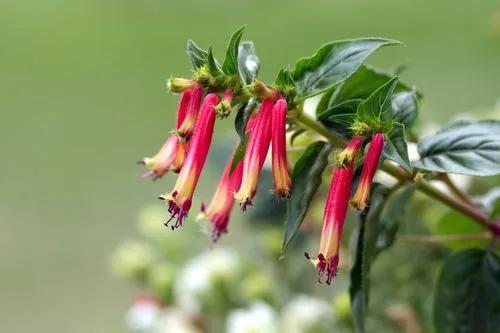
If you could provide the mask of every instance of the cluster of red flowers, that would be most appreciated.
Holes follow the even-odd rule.
[[[362,148],[365,137],[358,135],[352,138],[345,149],[337,155],[337,164],[334,169],[325,207],[322,234],[319,248],[317,256],[314,258],[307,253],[305,253],[306,258],[314,264],[319,274],[319,282],[321,283],[326,276],[326,283],[330,284],[333,277],[336,275],[339,261],[339,247],[344,223],[349,205],[356,155]],[[373,136],[364,161],[362,172],[356,192],[351,201],[352,206],[361,211],[365,209],[369,200],[372,181],[380,159],[384,142],[384,134],[378,133]]]
[[[236,149],[229,157],[212,200],[208,206],[202,204],[201,216],[210,221],[213,227],[212,240],[216,241],[227,229],[230,215],[235,201],[239,201],[241,210],[245,211],[252,202],[257,190],[260,174],[270,146],[272,147],[272,171],[274,182],[274,192],[278,198],[289,198],[291,191],[291,183],[286,150],[286,130],[287,102],[278,93],[262,100],[258,110],[249,118],[244,132],[248,138],[243,159],[234,165],[233,159]],[[193,196],[210,148],[216,117],[230,109],[233,96],[232,90],[226,90],[220,99],[217,94],[205,92],[202,86],[192,81],[181,93],[178,109],[176,128],[157,154],[151,158],[145,158],[139,162],[151,170],[143,175],[158,179],[169,171],[178,172],[179,176],[173,190],[160,196],[165,202],[172,217],[164,224],[168,226],[173,219],[172,230],[182,225],[190,210]],[[349,142],[346,148],[338,154],[325,207],[322,233],[317,257],[306,256],[315,266],[318,271],[320,283],[326,277],[326,283],[330,284],[338,269],[340,240],[348,208],[357,153],[363,149],[363,145],[368,138],[357,134]],[[384,134],[378,133],[373,136],[364,160],[361,176],[356,192],[351,201],[352,206],[361,211],[365,210],[369,199],[372,181],[380,159],[384,142]]]
[[[270,146],[272,145],[272,169],[276,196],[287,198],[290,194],[291,182],[286,153],[286,124],[287,102],[279,96],[263,100],[258,111],[250,117],[245,129],[248,137],[244,158],[231,170],[233,156],[231,155],[223,172],[212,200],[208,207],[202,205],[201,214],[213,224],[212,240],[217,240],[221,234],[226,232],[230,215],[234,202],[238,200],[243,211],[251,204],[256,193],[260,174]],[[151,170],[144,175],[158,179],[171,170],[179,173],[174,189],[169,193],[161,195],[160,199],[165,200],[172,218],[164,224],[168,225],[173,220],[172,229],[181,226],[190,209],[194,193],[211,145],[217,110],[226,109],[231,103],[232,91],[228,90],[223,94],[222,101],[215,93],[205,93],[201,85],[194,83],[182,91],[179,103],[176,128],[160,150],[154,157],[139,161]]]

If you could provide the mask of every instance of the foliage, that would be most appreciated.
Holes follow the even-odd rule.
[[[310,56],[298,60],[293,68],[285,66],[279,72],[273,85],[257,79],[260,64],[253,42],[242,41],[243,26],[230,37],[223,62],[216,59],[210,46],[206,51],[189,40],[187,51],[195,70],[191,79],[170,79],[185,85],[180,91],[189,89],[191,85],[201,85],[206,93],[213,93],[221,97],[230,91],[232,97],[229,108],[235,110],[234,124],[239,141],[231,161],[231,174],[241,160],[250,161],[260,145],[269,144],[269,140],[256,143],[257,132],[273,137],[273,174],[276,186],[275,133],[266,132],[264,119],[274,119],[274,115],[265,118],[263,104],[284,101],[288,107],[287,120],[290,145],[300,136],[309,135],[314,138],[299,147],[300,156],[293,164],[291,175],[291,195],[287,201],[287,214],[281,252],[285,251],[303,228],[303,223],[314,204],[328,166],[329,157],[333,160],[334,177],[342,171],[343,178],[332,183],[328,192],[320,250],[316,257],[305,254],[319,272],[319,282],[327,274],[327,284],[337,274],[339,251],[346,210],[342,211],[351,194],[351,184],[368,206],[357,211],[357,220],[351,231],[350,301],[354,328],[358,332],[365,332],[369,316],[370,289],[376,293],[377,288],[370,288],[370,274],[376,258],[388,251],[398,238],[402,223],[411,218],[405,213],[417,190],[454,209],[437,222],[436,237],[452,236],[454,241],[468,240],[475,232],[484,231],[481,241],[449,244],[452,248],[463,248],[461,252],[452,255],[444,265],[437,286],[434,310],[436,331],[443,332],[494,332],[498,326],[499,259],[494,249],[494,243],[500,235],[497,200],[489,198],[488,204],[478,205],[450,179],[448,173],[478,176],[495,176],[500,174],[500,120],[486,120],[459,122],[446,127],[435,134],[421,139],[411,131],[416,122],[423,97],[416,89],[403,82],[397,76],[364,64],[368,57],[380,47],[401,44],[397,41],[383,38],[352,39],[325,44]],[[386,185],[371,182],[376,169],[387,173],[397,180],[396,184]],[[374,164],[368,164],[373,137],[384,137]],[[417,143],[419,158],[410,163],[407,141]],[[262,169],[262,155],[256,163],[245,163],[259,170],[243,170],[244,178],[252,171],[257,179]],[[305,110],[305,100],[318,95],[319,102],[314,110]],[[258,187],[255,183],[249,198],[242,202],[243,211],[250,204]],[[174,191],[168,204],[173,218],[180,210],[171,208],[178,192]],[[258,118],[259,129],[253,132],[249,120],[253,117]],[[352,167],[356,175],[353,185],[348,171]],[[446,190],[436,186],[433,182],[441,182]],[[432,243],[436,238],[424,238],[424,242]],[[354,148],[353,142],[362,142],[361,146]],[[451,226],[449,220],[458,221]],[[286,167],[281,172],[288,175]]]

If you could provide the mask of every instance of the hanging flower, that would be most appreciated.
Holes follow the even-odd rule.
[[[290,197],[291,183],[287,158],[286,145],[286,124],[287,104],[284,99],[279,99],[274,106],[272,113],[272,140],[271,138],[272,146],[272,171],[274,182],[274,191],[277,196],[281,198],[286,198]]]
[[[151,177],[154,181],[160,178],[170,170],[177,172],[179,171],[185,158],[187,151],[187,145],[184,141],[183,143],[177,136],[173,135],[168,137],[158,153],[152,157],[147,157],[137,162],[145,166],[151,170],[140,175],[142,178]],[[192,90],[189,89],[182,92],[179,102],[177,114],[177,129],[182,124],[188,110],[192,95]]]
[[[337,165],[334,169],[325,207],[323,225],[320,244],[317,257],[315,258],[310,257],[308,253],[305,254],[306,258],[312,262],[318,271],[319,275],[318,281],[322,284],[324,276],[326,278],[325,282],[329,285],[336,274],[339,261],[339,251],[342,231],[348,208],[353,176],[355,158],[357,153],[362,146],[363,141],[362,137],[353,137],[346,148],[339,154],[343,159],[344,165]]]
[[[160,178],[170,170],[175,172],[179,172],[186,155],[186,142],[180,142],[178,137],[174,136],[170,136],[166,141],[158,153],[153,158],[145,158],[137,163],[145,166],[151,170],[141,174],[140,177],[144,178],[151,177],[154,181]]]
[[[381,155],[384,144],[384,136],[381,132],[374,135],[365,157],[362,171],[359,184],[356,192],[351,201],[351,203],[357,210],[364,211],[367,206],[370,196],[371,187],[375,173],[376,172]]]
[[[233,155],[231,155],[229,160],[225,167],[211,202],[207,208],[203,203],[201,209],[201,216],[210,221],[213,227],[212,236],[211,236],[213,243],[218,240],[222,233],[226,233],[231,211],[235,200],[234,193],[239,187],[241,183],[243,168],[243,161],[239,162],[231,173],[231,168],[233,159]]]
[[[164,224],[168,225],[171,220],[175,218],[177,222],[171,227],[174,229],[181,226],[190,209],[193,195],[206,159],[210,146],[212,138],[215,119],[215,113],[214,109],[218,102],[218,97],[214,94],[209,94],[204,99],[198,117],[192,138],[191,137],[189,151],[183,165],[176,183],[172,192],[159,197],[167,202],[169,212],[171,216],[170,220]]]
[[[253,121],[253,127],[250,133],[244,157],[242,183],[237,193],[235,193],[235,197],[240,203],[242,211],[245,211],[248,205],[251,205],[257,189],[260,173],[266,158],[271,139],[271,122],[273,103],[272,99],[265,99],[262,103],[258,112]]]

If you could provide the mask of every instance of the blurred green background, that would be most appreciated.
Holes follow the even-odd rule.
[[[132,291],[129,285],[112,277],[108,268],[109,254],[119,240],[134,236],[134,222],[141,207],[155,202],[156,194],[169,190],[172,178],[152,184],[134,177],[141,170],[133,162],[155,152],[173,123],[176,97],[165,92],[165,80],[170,74],[187,75],[191,67],[184,51],[186,39],[193,38],[203,47],[213,44],[220,58],[228,36],[239,26],[247,24],[245,38],[254,40],[263,65],[260,78],[271,80],[280,67],[312,52],[323,43],[337,39],[371,36],[389,37],[403,41],[406,46],[388,48],[377,52],[368,62],[389,69],[405,63],[408,67],[402,78],[418,87],[426,95],[422,116],[424,120],[443,123],[458,113],[474,110],[492,109],[500,95],[500,3],[496,0],[469,1],[393,0],[366,1],[298,0],[276,1],[132,1],[2,0],[0,4],[0,149],[2,153],[0,184],[0,332],[124,332],[123,314],[129,304]],[[212,193],[211,168],[203,177],[198,193]],[[207,236],[199,233],[198,239],[205,244]],[[231,121],[226,121],[219,130],[225,125],[229,132]]]

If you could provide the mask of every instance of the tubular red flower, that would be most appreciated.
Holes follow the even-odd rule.
[[[171,193],[160,196],[160,199],[166,200],[171,217],[165,224],[167,225],[172,219],[176,218],[176,223],[171,227],[174,229],[181,226],[190,209],[193,195],[200,175],[204,165],[210,146],[212,138],[215,119],[215,106],[218,102],[218,97],[214,94],[209,94],[204,99],[196,123],[196,127],[190,142],[189,151],[183,165],[176,183]]]
[[[213,242],[216,242],[222,234],[227,232],[227,228],[232,208],[235,200],[234,193],[239,187],[241,183],[243,170],[243,163],[241,160],[234,169],[232,173],[230,172],[234,153],[233,153],[225,167],[213,197],[209,206],[207,208],[203,203],[201,207],[201,216],[211,222],[213,229],[211,238]]]
[[[201,85],[197,85],[196,87],[192,89],[191,97],[184,117],[180,125],[178,124],[176,131],[176,134],[183,139],[188,140],[192,134],[195,127],[198,112],[200,108],[200,104],[202,97],[203,93],[203,89]]]
[[[374,135],[365,157],[362,171],[359,184],[351,202],[352,205],[357,209],[361,211],[365,210],[369,201],[372,182],[373,182],[373,178],[378,166],[384,144],[384,136],[381,132]]]
[[[235,193],[235,197],[240,203],[242,211],[245,211],[248,205],[251,205],[257,189],[260,173],[266,158],[271,139],[271,121],[273,105],[273,100],[267,99],[262,102],[261,106],[252,123],[253,128],[251,129],[244,157],[242,182],[238,192]]]
[[[152,177],[153,180],[157,180],[167,173],[170,170],[177,172],[179,171],[185,158],[187,151],[187,145],[185,142],[181,142],[177,136],[173,135],[168,138],[167,139],[157,154],[151,158],[147,157],[139,161],[138,164],[142,164],[151,170],[140,175],[143,178],[148,177]],[[177,114],[177,128],[181,125],[186,115],[192,95],[192,90],[185,90],[181,95],[179,102]]]
[[[184,155],[180,146],[179,139],[175,136],[170,136],[165,142],[157,154],[151,158],[147,157],[137,162],[140,164],[144,165],[151,170],[141,174],[140,177],[144,178],[148,177],[152,177],[153,180],[156,180],[160,178],[170,170],[172,170],[174,163],[177,165],[182,162]]]
[[[274,106],[272,113],[272,140],[271,138],[272,146],[272,170],[274,182],[274,191],[277,196],[281,198],[286,198],[290,197],[291,183],[287,158],[286,143],[286,126],[287,104],[284,99],[279,99]]]
[[[330,285],[337,272],[339,260],[339,251],[342,232],[344,223],[347,213],[351,191],[355,158],[356,154],[361,147],[364,139],[359,137],[353,137],[343,152],[339,153],[348,157],[343,161],[345,165],[337,165],[334,169],[330,186],[325,207],[323,225],[319,250],[316,258],[311,257],[308,253],[305,254],[306,258],[314,264],[319,274],[318,280],[321,284],[326,276],[326,283]]]

